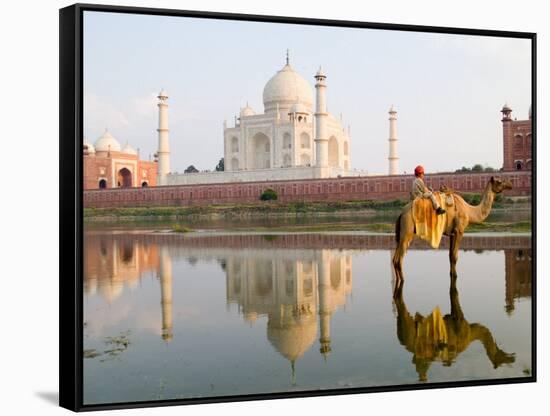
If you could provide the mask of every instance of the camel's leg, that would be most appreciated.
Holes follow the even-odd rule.
[[[449,251],[450,271],[451,280],[456,281],[457,276],[456,266],[458,259],[458,255],[461,239],[462,241],[463,233],[460,229],[455,229],[451,235]]]
[[[394,293],[395,294],[402,285],[404,280],[403,267],[403,259],[410,244],[414,236],[414,226],[412,222],[407,214],[403,214],[400,219],[400,224],[399,241],[397,242],[397,246],[392,259],[393,267],[396,278],[396,287]]]

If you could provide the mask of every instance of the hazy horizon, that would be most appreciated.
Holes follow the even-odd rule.
[[[327,100],[329,112],[339,118],[342,113],[344,127],[351,126],[351,168],[384,174],[388,171],[388,109],[393,104],[397,111],[398,145],[401,171],[411,172],[417,164],[423,164],[428,171],[450,171],[479,163],[497,168],[502,167],[502,127],[500,111],[505,101],[513,108],[513,118],[526,119],[531,100],[531,44],[529,39],[519,39],[298,25],[97,12],[84,12],[84,136],[93,144],[106,127],[123,146],[128,141],[145,160],[156,151],[158,113],[156,96],[163,87],[169,95],[170,138],[172,170],[181,172],[191,164],[201,170],[213,170],[223,154],[223,121],[233,124],[234,117],[247,102],[258,114],[263,112],[262,92],[265,84],[285,63],[286,48],[290,50],[290,65],[314,86],[313,75],[321,65],[327,76]]]

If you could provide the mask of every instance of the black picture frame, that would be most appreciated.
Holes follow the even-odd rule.
[[[289,17],[222,13],[150,8],[84,4],[76,4],[59,10],[60,51],[59,72],[60,94],[59,122],[60,130],[60,190],[59,235],[60,239],[59,274],[59,363],[59,406],[75,411],[86,411],[224,402],[379,392],[537,382],[536,324],[537,294],[536,286],[537,196],[536,151],[537,135],[536,54],[536,33],[410,25]],[[85,11],[189,17],[230,20],[358,28],[392,30],[397,31],[473,35],[530,39],[531,43],[532,107],[532,153],[533,157],[532,184],[532,323],[532,371],[529,377],[389,386],[351,388],[328,390],[272,393],[216,397],[83,405],[83,176],[82,150],[83,130],[83,15]]]

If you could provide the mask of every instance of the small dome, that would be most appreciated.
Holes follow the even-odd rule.
[[[254,110],[247,104],[247,106],[241,109],[240,115],[243,117],[252,116],[256,114]]]
[[[168,98],[168,96],[165,90],[163,89],[161,89],[157,98]]]
[[[263,91],[263,99],[265,112],[276,111],[278,104],[282,111],[289,109],[292,104],[298,102],[304,105],[306,108],[311,109],[313,104],[313,92],[309,83],[288,64],[276,73],[266,84]]]
[[[127,142],[126,145],[122,148],[122,152],[127,154],[136,155],[137,155],[137,151],[130,145]]]
[[[508,104],[507,102],[506,102],[503,107],[502,110],[503,111],[512,111],[512,110]]]
[[[83,144],[83,150],[84,154],[88,154],[90,155],[95,154],[95,149],[93,145],[85,138],[84,137]]]
[[[301,103],[295,103],[290,109],[289,113],[309,113],[308,109]]]
[[[121,151],[121,147],[118,141],[111,135],[107,129],[106,129],[104,133],[95,143],[95,148],[96,152],[120,151]]]

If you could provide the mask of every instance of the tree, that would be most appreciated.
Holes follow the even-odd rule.
[[[484,167],[480,164],[476,164],[469,168],[464,166],[461,168],[454,171],[458,173],[475,172],[493,172],[497,171],[493,168],[489,166]]]
[[[198,169],[197,169],[192,165],[191,165],[185,169],[184,173],[195,173],[199,172]]]
[[[222,157],[219,161],[215,168],[215,171],[224,171],[224,158]]]
[[[264,190],[260,196],[260,200],[264,201],[273,200],[277,200],[278,195],[277,195],[276,191],[270,188],[268,188]]]

